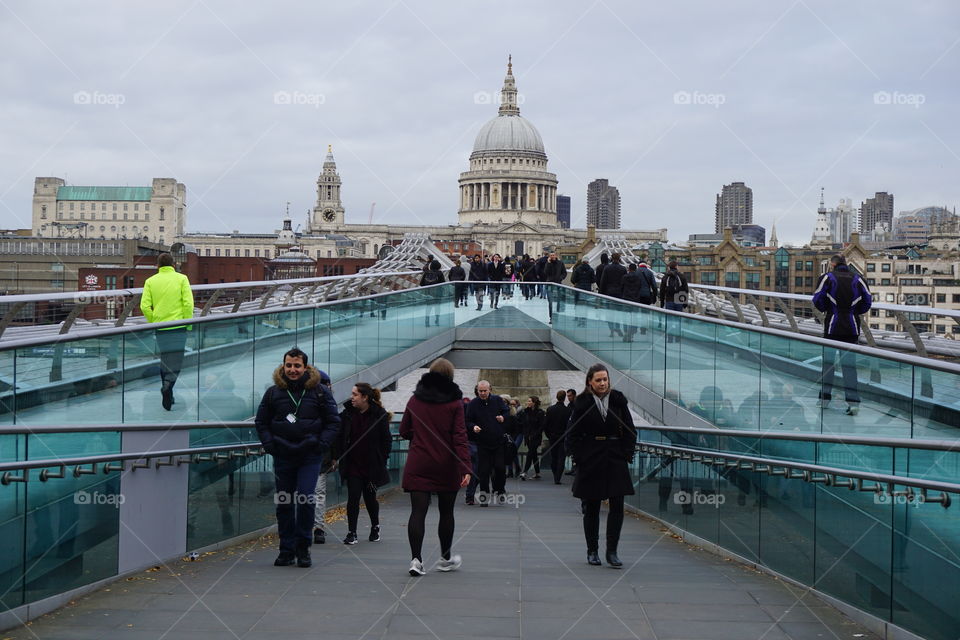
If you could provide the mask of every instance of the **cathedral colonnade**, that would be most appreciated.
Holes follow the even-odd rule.
[[[496,182],[485,181],[461,184],[461,209],[465,211],[470,210],[534,210],[555,213],[557,189],[554,185],[528,182]]]

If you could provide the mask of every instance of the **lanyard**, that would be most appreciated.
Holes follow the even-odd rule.
[[[291,400],[295,404],[295,409],[292,415],[296,416],[305,393],[305,389],[301,390],[301,395],[299,400],[295,400],[293,396],[288,389],[286,391]]]

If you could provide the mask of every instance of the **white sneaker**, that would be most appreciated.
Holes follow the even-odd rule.
[[[846,415],[854,416],[858,415],[859,411],[859,405],[855,404],[850,404],[846,411]]]
[[[462,563],[461,555],[452,555],[450,559],[446,560],[442,558],[435,563],[434,568],[437,571],[446,572],[458,570]]]
[[[424,569],[421,561],[415,558],[411,560],[409,570],[409,574],[414,577],[423,576],[426,572]]]

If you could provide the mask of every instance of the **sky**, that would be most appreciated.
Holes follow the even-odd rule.
[[[960,90],[960,5],[953,1],[743,1],[531,0],[242,3],[196,0],[157,3],[0,1],[0,228],[28,228],[34,177],[56,175],[75,185],[149,185],[152,177],[174,177],[187,186],[187,229],[191,232],[270,232],[279,228],[288,204],[294,226],[301,225],[316,201],[316,180],[331,143],[342,180],[346,220],[353,223],[375,223],[446,225],[457,223],[458,175],[464,170],[481,124],[494,117],[508,57],[512,53],[522,115],[538,128],[561,193],[571,196],[573,227],[585,227],[586,185],[595,178],[608,178],[621,192],[623,229],[667,229],[672,243],[713,230],[715,197],[724,184],[742,180],[754,190],[754,223],[776,228],[780,242],[809,242],[822,186],[828,207],[847,197],[856,205],[879,190],[895,194],[895,213],[929,205],[957,206],[960,134],[956,112]]]

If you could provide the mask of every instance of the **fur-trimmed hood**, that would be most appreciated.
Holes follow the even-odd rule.
[[[305,389],[314,389],[320,382],[320,372],[314,367],[308,364],[304,371],[307,376],[306,380],[304,384]],[[273,373],[273,381],[276,386],[282,389],[288,389],[288,381],[283,375],[283,366],[279,365]]]
[[[426,372],[418,382],[413,396],[426,403],[431,404],[443,404],[462,399],[463,395],[461,390],[457,384],[452,380],[441,374],[433,372]]]

